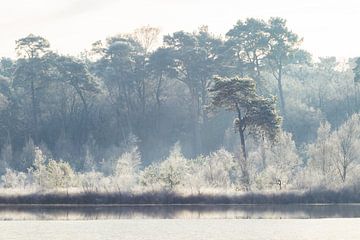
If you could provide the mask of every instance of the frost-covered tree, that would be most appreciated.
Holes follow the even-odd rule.
[[[139,183],[146,188],[150,188],[153,191],[160,188],[160,167],[158,163],[153,163],[151,164],[143,169],[144,170],[140,172],[139,181]]]
[[[270,139],[274,138],[280,126],[281,119],[277,114],[275,108],[275,100],[273,99],[266,98],[257,94],[254,80],[247,78],[241,78],[237,77],[231,78],[227,78],[215,77],[213,86],[209,90],[211,94],[211,100],[210,107],[215,109],[218,108],[224,108],[229,111],[235,112],[236,116],[234,121],[235,127],[239,134],[241,142],[241,148],[244,159],[247,159],[246,151],[245,134],[246,131],[252,133],[261,133],[270,137]]]
[[[30,175],[31,173],[33,177],[36,184],[41,187],[46,187],[47,176],[46,157],[38,147],[36,147],[35,150],[35,158],[33,164],[33,166],[29,169]]]
[[[137,183],[139,171],[139,167],[141,163],[141,157],[137,147],[133,147],[130,151],[126,152],[119,157],[116,163],[115,169],[114,172],[114,183],[120,191],[121,190],[129,190]]]
[[[360,154],[360,114],[354,114],[351,118],[344,123],[332,136],[333,146],[334,150],[333,163],[341,180],[345,183],[349,174],[356,164],[359,164]]]
[[[189,176],[184,179],[184,187],[188,190],[190,190],[191,194],[196,193],[200,194],[203,188],[206,188],[211,187],[211,183],[207,182],[206,179],[206,157],[200,155],[193,159],[187,160],[186,166],[186,175]]]
[[[230,188],[235,179],[237,165],[234,158],[233,154],[232,154],[224,149],[221,149],[212,153],[207,157],[205,157],[203,168],[205,181],[207,184],[209,186],[217,188]]]
[[[267,136],[271,141],[275,137],[279,129],[281,120],[275,109],[275,99],[266,98],[257,94],[254,80],[247,78],[238,78],[240,77],[227,78],[215,77],[213,86],[209,90],[211,94],[211,108],[224,108],[229,111],[235,112],[236,116],[234,121],[235,129],[239,134],[241,145],[241,156],[239,157],[243,181],[247,187],[250,183],[247,157],[246,140],[245,138],[247,132],[254,136],[260,135]]]
[[[47,165],[46,167],[47,177],[46,186],[49,188],[68,188],[74,184],[74,179],[75,175],[73,170],[69,164],[69,163],[62,161],[60,161],[50,160]]]
[[[310,169],[309,170],[313,172],[314,175],[319,174],[319,178],[320,177],[325,179],[333,177],[334,173],[334,165],[332,160],[334,153],[334,145],[331,141],[331,125],[327,122],[322,122],[317,132],[317,139],[315,143],[309,145],[308,149],[309,161],[308,165]]]
[[[170,153],[169,157],[162,162],[161,161],[159,169],[160,175],[160,180],[164,187],[169,190],[172,190],[177,186],[184,184],[185,176],[186,178],[187,166],[187,159],[182,155],[181,150],[180,144],[177,143],[172,149]]]
[[[24,188],[27,182],[27,176],[25,173],[16,171],[11,169],[7,168],[5,172],[1,177],[2,186],[5,188]]]
[[[302,162],[299,156],[294,142],[290,133],[280,132],[275,142],[265,149],[265,168],[258,174],[256,182],[259,188],[273,188],[275,186],[281,189],[284,187],[290,187],[294,181],[297,173],[300,169],[302,165]]]
[[[315,182],[320,181],[318,184],[324,181],[323,183],[329,186],[337,187],[341,183],[346,183],[349,176],[356,174],[353,170],[359,165],[360,151],[360,114],[354,114],[334,132],[330,133],[330,126],[327,122],[321,125],[318,131],[318,137],[316,142],[309,146],[309,151],[310,161],[307,169]]]

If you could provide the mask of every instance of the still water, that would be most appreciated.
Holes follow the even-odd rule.
[[[102,220],[125,219],[307,219],[330,218],[360,218],[360,204],[344,204],[322,205],[308,205],[291,204],[287,205],[135,205],[113,205],[109,206],[89,205],[83,206],[50,205],[46,206],[42,205],[0,205],[0,220]]]
[[[360,205],[207,205],[125,206],[33,206],[0,206],[0,240],[116,240],[120,239],[135,240],[206,240],[224,239],[229,240],[328,240],[360,240]]]

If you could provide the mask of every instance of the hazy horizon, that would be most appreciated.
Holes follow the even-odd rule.
[[[85,49],[89,49],[92,43],[118,33],[126,33],[145,25],[149,25],[160,28],[162,35],[181,30],[192,32],[202,25],[208,25],[211,33],[224,35],[239,19],[250,17],[266,19],[273,16],[285,18],[290,29],[304,38],[302,48],[317,56],[335,56],[341,58],[360,56],[360,48],[356,48],[356,44],[360,41],[360,35],[353,32],[352,25],[360,19],[358,13],[360,9],[360,2],[353,0],[347,0],[340,2],[332,0],[315,2],[308,0],[302,1],[300,6],[293,2],[278,0],[270,2],[263,0],[244,3],[234,0],[226,0],[219,2],[180,0],[167,1],[163,0],[154,0],[150,3],[144,0],[135,0],[128,2],[113,0],[64,0],[60,2],[52,0],[14,0],[3,3],[0,19],[0,27],[4,33],[0,39],[1,48],[0,56],[15,57],[15,40],[26,36],[30,33],[43,36],[49,40],[53,50],[66,54],[76,55]]]

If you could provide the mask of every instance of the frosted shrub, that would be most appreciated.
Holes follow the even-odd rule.
[[[274,167],[276,166],[269,165],[262,171],[257,175],[256,180],[257,188],[260,189],[275,189],[279,188],[279,176],[280,174],[277,168]]]
[[[320,182],[321,182],[320,175],[318,174],[314,174],[311,169],[307,166],[299,171],[296,175],[294,179],[294,186],[299,190],[303,190],[312,189],[318,187]]]
[[[75,174],[68,162],[60,161],[58,162],[52,159],[50,159],[46,164],[46,157],[40,148],[36,147],[35,150],[35,159],[33,165],[29,170],[29,173],[32,177],[36,185],[42,188],[46,188],[50,189],[57,188],[67,188],[73,185],[73,182]]]
[[[102,189],[104,189],[108,186],[104,184],[105,180],[105,178],[103,174],[99,172],[92,171],[90,172],[83,173],[78,175],[78,180],[84,192],[97,192],[101,190]]]
[[[267,188],[274,188],[282,186],[283,187],[289,187],[292,185],[296,175],[300,168],[302,163],[297,153],[296,149],[295,144],[290,133],[280,132],[277,141],[271,146],[265,150],[265,169],[258,174],[256,181],[257,187],[258,189]]]
[[[121,155],[118,159],[116,163],[115,170],[113,178],[114,184],[117,188],[119,190],[129,190],[137,184],[138,177],[139,173],[139,167],[141,163],[141,159],[140,154],[137,147],[133,147],[131,150]]]
[[[169,190],[173,190],[176,186],[183,185],[184,185],[184,181],[186,176],[187,168],[187,161],[182,154],[181,151],[179,144],[176,144],[171,151],[169,156],[165,161],[161,162],[159,170],[160,174],[160,180],[164,187]]]
[[[27,178],[26,174],[22,172],[18,172],[7,168],[5,174],[1,177],[2,185],[5,188],[24,188],[26,184],[26,180]]]
[[[236,175],[235,170],[235,162],[232,154],[225,150],[221,149],[213,153],[209,157],[200,156],[195,159],[188,160],[182,155],[180,145],[175,145],[171,151],[169,157],[162,162],[158,163],[154,163],[144,169],[140,175],[140,184],[153,190],[161,188],[172,190],[178,187],[186,188],[192,192],[200,193],[202,188],[225,188],[230,187]]]
[[[150,188],[153,191],[159,188],[160,186],[160,169],[159,164],[155,163],[152,163],[152,164],[148,166],[142,171],[141,172],[139,178],[139,183],[146,188]]]
[[[57,162],[54,160],[50,160],[48,164],[47,165],[47,177],[46,186],[50,188],[68,188],[73,185],[74,176],[75,176],[74,172],[69,164],[69,163],[62,161]]]
[[[46,157],[42,152],[40,148],[36,147],[35,150],[35,158],[33,163],[33,167],[29,169],[30,174],[32,174],[34,180],[37,185],[41,187],[45,187],[46,186],[47,176],[47,171],[45,161],[46,163]]]
[[[230,187],[235,177],[235,173],[236,165],[233,155],[229,152],[224,149],[221,149],[212,153],[207,157],[205,159],[204,166],[204,174],[205,180],[208,186],[218,188],[226,188]]]
[[[184,184],[186,188],[190,189],[191,193],[195,192],[200,193],[202,188],[205,187],[209,187],[209,185],[205,180],[205,162],[206,160],[204,156],[198,156],[196,159],[192,159],[187,161],[187,167],[186,176],[184,180]]]

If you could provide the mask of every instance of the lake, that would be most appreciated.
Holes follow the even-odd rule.
[[[356,240],[360,239],[360,205],[356,204],[322,205],[303,205],[288,205],[153,205],[131,206],[42,206],[37,205],[9,206],[0,206],[0,235],[0,240],[62,240],[66,239],[87,240],[133,239],[180,240],[203,239],[209,240],[213,239],[282,240],[318,240],[337,239]]]
[[[128,219],[308,219],[331,218],[360,218],[360,204],[325,204],[313,205],[291,204],[283,205],[130,205],[39,205],[0,205],[0,220],[101,220]]]

